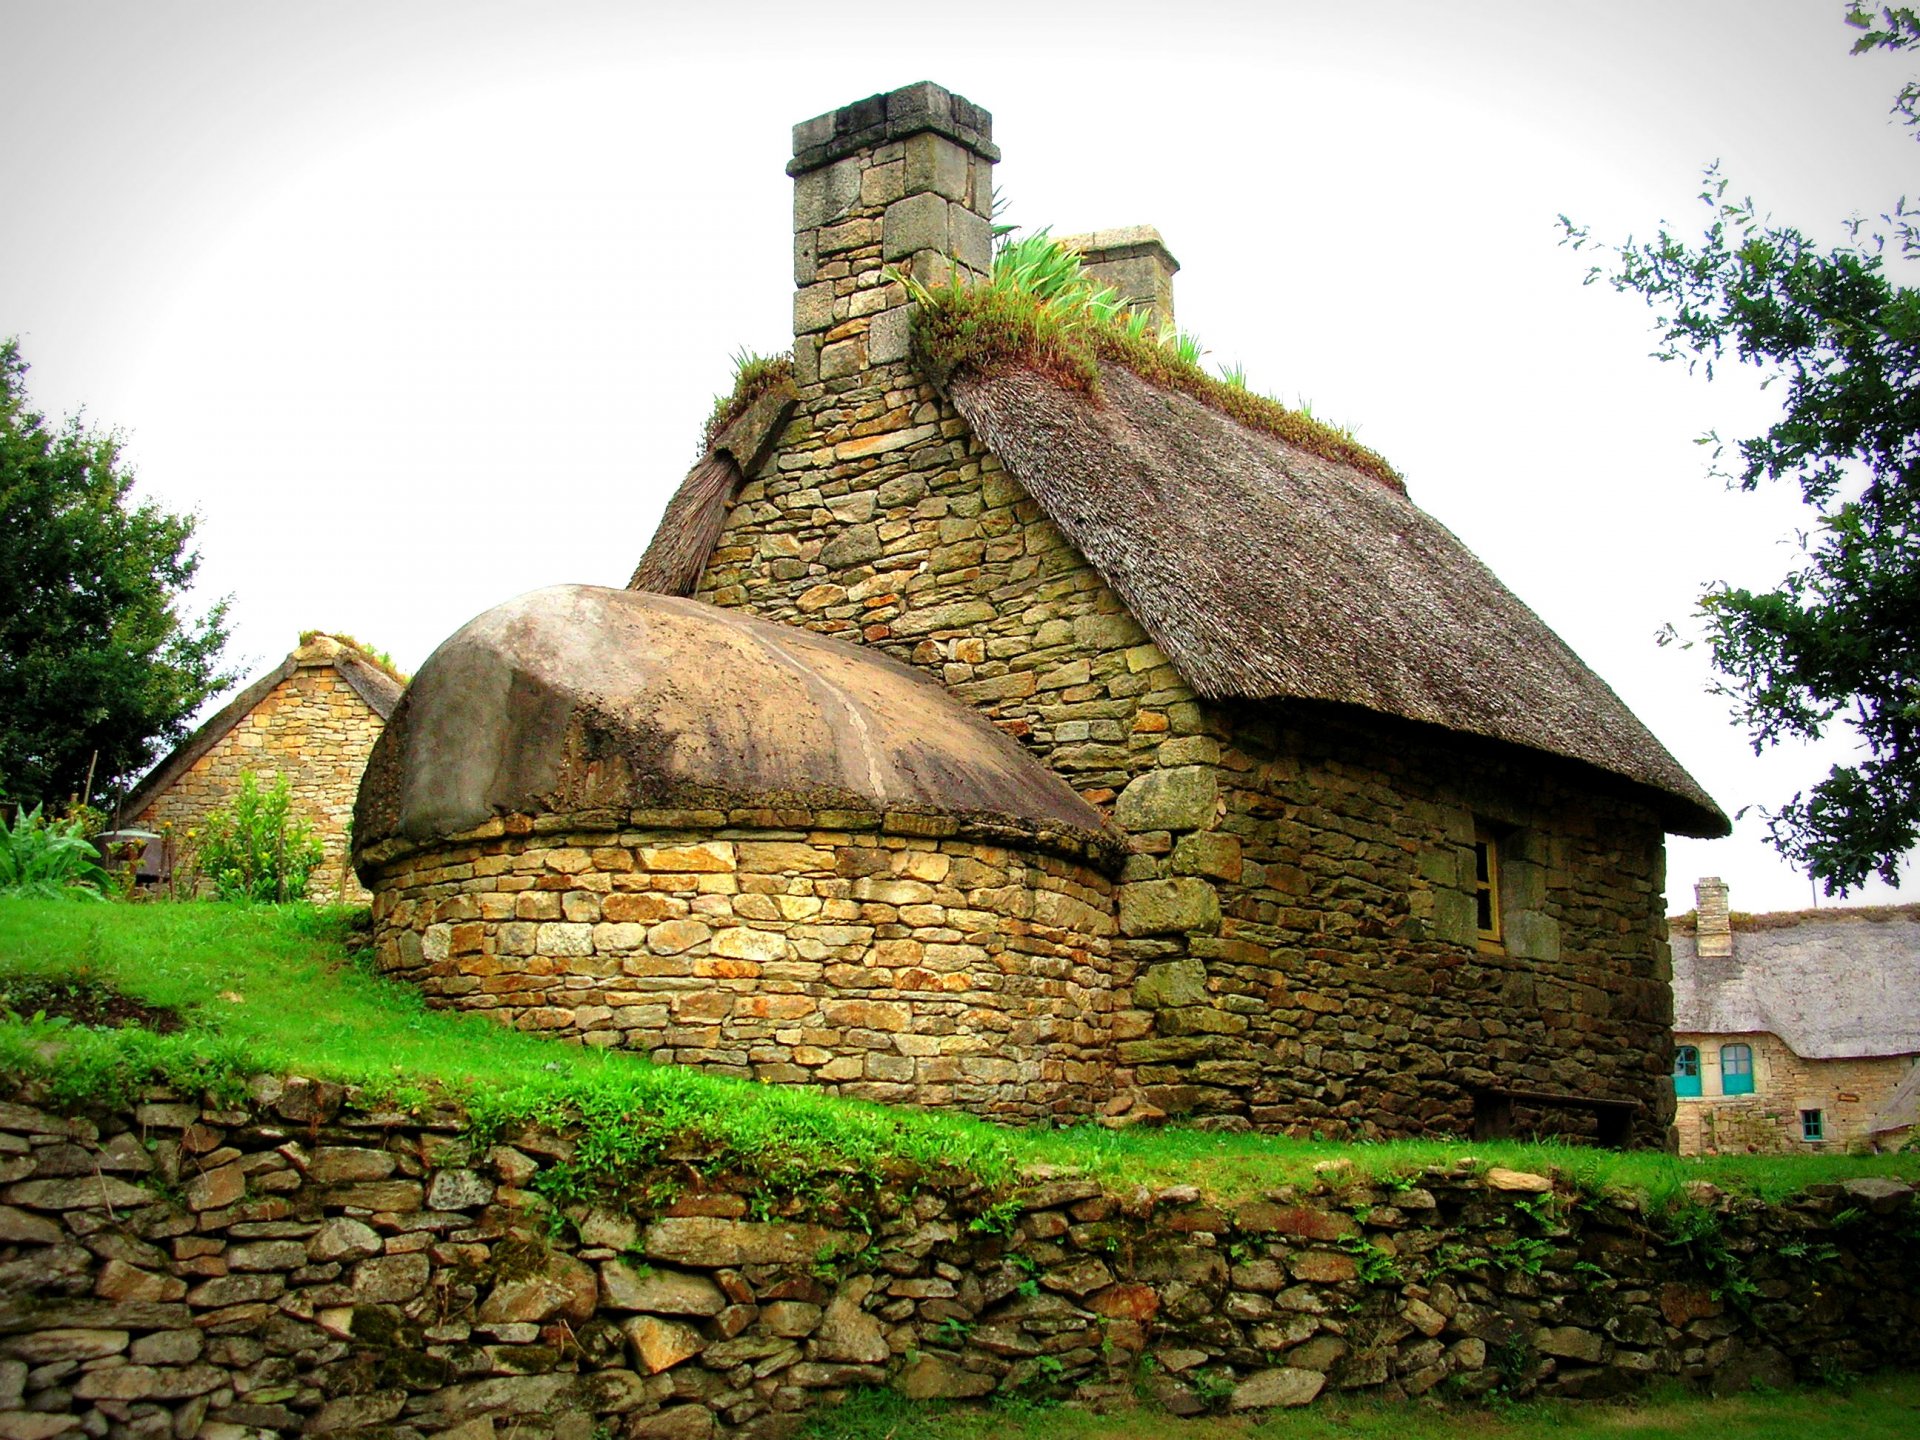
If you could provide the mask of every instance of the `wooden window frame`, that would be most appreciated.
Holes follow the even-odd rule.
[[[1824,1109],[1801,1109],[1799,1113],[1802,1140],[1806,1143],[1824,1143],[1826,1139]]]
[[[1477,825],[1473,844],[1475,867],[1473,891],[1476,907],[1476,938],[1481,945],[1496,949],[1504,949],[1501,916],[1499,837],[1486,825]],[[1483,909],[1489,923],[1482,926],[1480,919]]]

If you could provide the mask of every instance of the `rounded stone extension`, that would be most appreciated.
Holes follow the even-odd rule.
[[[433,652],[402,698],[369,762],[354,815],[355,865],[362,871],[410,848],[470,831],[499,816],[601,813],[620,824],[634,811],[788,809],[878,817],[881,829],[1009,841],[1113,866],[1123,847],[1102,816],[1015,743],[926,677],[874,651],[686,599],[570,584],[531,592],[479,615]]]
[[[356,809],[356,865],[374,897],[374,954],[381,971],[420,985],[430,1001],[579,1043],[641,1051],[659,1060],[893,1103],[955,1107],[1012,1120],[1093,1113],[1111,1094],[1113,1021],[1132,977],[1113,968],[1115,835],[1062,781],[929,679],[874,652],[676,597],[576,586],[534,592],[480,616],[440,647],[421,669],[374,752]]]

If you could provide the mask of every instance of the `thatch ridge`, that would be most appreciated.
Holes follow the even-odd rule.
[[[1030,371],[953,378],[950,398],[961,415],[1107,581],[1197,694],[1214,699],[1300,698],[1346,703],[1587,763],[1657,791],[1671,829],[1720,836],[1731,828],[1719,808],[1604,683],[1454,536],[1397,490],[1356,469],[1242,425],[1184,394],[1155,387],[1119,365],[1102,367],[1102,401]]]

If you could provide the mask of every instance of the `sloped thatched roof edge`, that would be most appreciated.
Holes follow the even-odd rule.
[[[1103,403],[1031,372],[956,378],[950,394],[956,409],[1110,584],[1197,694],[1216,699],[1303,698],[1350,704],[1583,762],[1658,791],[1671,829],[1716,837],[1731,828],[1718,807],[1604,683],[1454,536],[1399,492],[1353,470],[1237,424],[1187,396],[1160,390],[1117,365],[1102,371]]]
[[[707,454],[693,466],[668,503],[654,535],[628,583],[627,589],[675,596],[690,597],[723,529],[728,513],[745,479],[766,457],[795,406],[798,393],[789,381],[770,387],[716,437]]]
[[[1691,1034],[1776,1034],[1799,1056],[1810,1059],[1853,1058],[1920,1053],[1920,906],[1880,907],[1863,917],[1841,910],[1779,926],[1735,928],[1732,956],[1698,956],[1693,930],[1676,928],[1671,934],[1676,1031]]]

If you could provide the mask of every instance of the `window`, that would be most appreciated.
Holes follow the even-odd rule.
[[[1809,1142],[1819,1142],[1824,1140],[1824,1113],[1820,1109],[1800,1110],[1800,1121],[1803,1140]]]
[[[1752,1051],[1749,1045],[1740,1043],[1721,1046],[1720,1052],[1722,1093],[1726,1095],[1741,1095],[1754,1093],[1754,1081]]]
[[[1499,862],[1497,843],[1492,834],[1483,828],[1477,830],[1474,845],[1475,869],[1474,890],[1476,906],[1476,930],[1478,938],[1483,942],[1498,943],[1501,938],[1498,874]]]
[[[1675,1094],[1681,1097],[1697,1097],[1701,1095],[1700,1058],[1697,1047],[1690,1045],[1680,1045],[1675,1050],[1673,1071]]]

